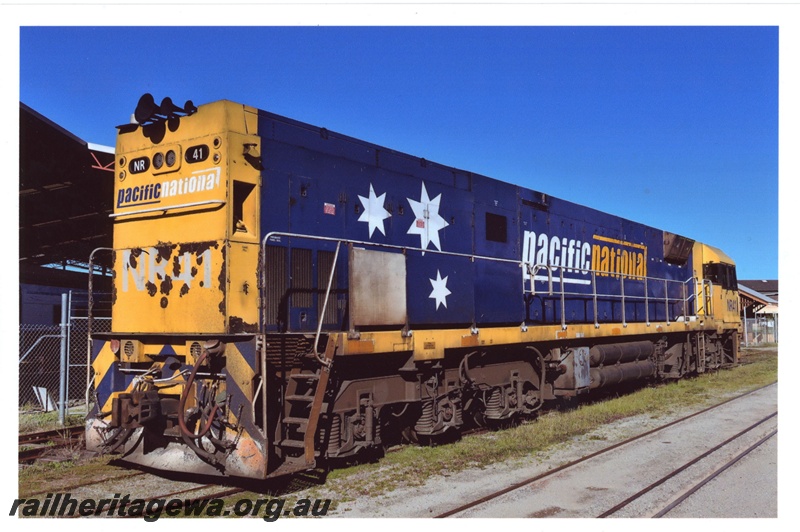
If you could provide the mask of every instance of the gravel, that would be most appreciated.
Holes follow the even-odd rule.
[[[694,419],[653,435],[634,445],[628,445],[601,460],[584,463],[537,484],[508,494],[477,510],[465,512],[464,516],[506,517],[594,517],[695,456],[777,409],[777,386],[771,386]],[[642,415],[618,421],[543,453],[478,469],[471,469],[429,480],[421,486],[401,487],[378,497],[362,496],[356,500],[342,501],[329,516],[350,517],[423,517],[436,515],[650,429],[660,426],[700,408],[658,418]],[[735,483],[746,495],[752,488],[752,478],[760,478],[758,510],[742,510],[734,496],[727,506],[717,505],[719,517],[735,517],[742,513],[764,517],[777,517],[776,504],[769,505],[766,501],[775,501],[777,492],[775,449],[768,446],[760,452],[764,459],[743,461],[738,477],[732,473],[716,484],[733,493]],[[648,500],[633,504],[615,517],[648,515],[658,505],[669,501],[680,487],[671,484],[653,492]],[[776,426],[776,418],[760,426],[741,446],[713,454],[714,464],[733,456]],[[704,509],[713,504],[698,502],[696,507],[687,506],[677,514],[678,507],[666,517],[700,517],[706,515]],[[679,480],[678,486],[692,483],[707,470],[717,466],[705,464],[687,470]],[[337,501],[337,492],[326,487],[314,491],[314,496],[329,497]],[[370,474],[381,475],[381,468]]]

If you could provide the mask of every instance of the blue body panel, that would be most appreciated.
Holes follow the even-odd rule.
[[[406,252],[406,285],[408,325],[413,328],[435,328],[521,324],[577,323],[672,320],[686,312],[682,305],[664,304],[664,292],[676,299],[685,297],[681,283],[691,278],[691,255],[682,265],[664,262],[663,231],[490,178],[444,166],[262,111],[259,112],[259,133],[262,138],[262,235],[276,231],[427,250]],[[265,323],[267,330],[314,331],[327,282],[326,272],[320,270],[321,253],[333,253],[334,243],[282,238],[271,241],[270,245],[309,249],[311,255],[287,251],[277,271],[284,271],[283,294],[268,293],[267,297],[287,301],[281,318]],[[347,254],[344,250],[338,260],[334,299],[336,318],[323,324],[326,330],[347,330]],[[561,316],[560,270],[553,270],[557,295],[549,295],[546,270],[531,283],[519,261],[564,266],[565,316]],[[508,263],[439,254],[434,251],[506,259]],[[593,297],[590,269],[605,271],[596,277],[597,311]],[[620,293],[622,282],[627,299],[624,310],[620,299],[601,295]],[[671,283],[648,281],[646,289],[643,277],[675,280]]]

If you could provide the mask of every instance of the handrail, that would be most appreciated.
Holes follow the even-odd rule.
[[[314,357],[324,366],[330,367],[332,363],[332,359],[328,359],[320,355],[318,347],[319,340],[321,333],[322,324],[326,311],[333,282],[341,244],[341,242],[338,242],[336,248],[329,276],[328,284],[323,305],[317,321],[318,321],[317,329],[314,344]]]
[[[689,316],[689,302],[697,296],[693,293],[687,296],[686,285],[690,283],[697,283],[697,279],[691,278],[684,281],[651,277],[632,274],[616,273],[591,269],[579,271],[583,274],[591,274],[590,282],[592,289],[593,312],[595,328],[599,328],[598,311],[598,298],[620,298],[622,303],[622,321],[623,327],[627,327],[626,300],[644,300],[645,306],[645,322],[647,326],[651,325],[649,310],[650,297],[648,281],[664,281],[664,297],[666,324],[670,325],[670,305],[681,301],[683,305],[683,316]],[[569,269],[576,270],[565,266],[554,266],[543,264],[524,263],[527,268],[530,279],[530,290],[523,290],[532,295],[536,295],[535,282],[547,282],[547,295],[551,296],[558,295],[561,303],[561,321],[562,329],[566,329],[566,307],[565,300],[567,295],[584,296],[589,295],[582,292],[574,292],[565,290],[564,271]],[[597,274],[618,279],[620,283],[620,289],[618,293],[599,294],[597,290]],[[637,296],[626,294],[625,289],[625,279],[644,282],[644,296]],[[670,283],[682,285],[682,297],[669,297],[669,291]],[[558,270],[558,281],[561,286],[560,290],[555,291],[553,285],[556,270]],[[547,271],[546,279],[536,277],[542,269]],[[707,280],[699,280],[704,287]],[[705,307],[698,306],[698,310]]]
[[[534,281],[539,270],[544,269],[548,271],[546,280],[548,284],[548,295],[554,295],[554,269],[559,269],[558,281],[562,284],[558,294],[561,304],[561,325],[563,330],[567,328],[565,307],[567,295],[589,295],[581,292],[568,292],[565,288],[564,270],[579,270],[583,275],[590,274],[591,280],[581,280],[582,284],[591,285],[595,324],[596,329],[600,326],[597,314],[598,308],[598,299],[604,297],[622,298],[623,326],[627,326],[627,317],[624,302],[631,300],[645,300],[645,322],[648,327],[652,324],[648,306],[651,300],[649,293],[649,282],[663,281],[665,289],[664,296],[666,323],[670,324],[670,305],[679,302],[683,302],[683,316],[688,317],[688,306],[690,301],[698,297],[692,290],[692,295],[687,295],[686,284],[699,282],[692,277],[684,281],[595,270],[570,268],[566,266],[553,266],[530,263],[526,261],[405,246],[333,237],[277,231],[271,231],[264,236],[261,243],[263,250],[272,241],[277,238],[297,239],[336,243],[338,247],[342,244],[388,249],[404,252],[412,251],[465,258],[471,261],[484,260],[492,262],[516,265],[526,270],[530,276],[531,289],[527,290],[523,283],[523,293],[535,294]],[[597,289],[597,274],[619,278],[621,286],[619,294],[598,294]],[[625,278],[644,282],[644,296],[636,296],[625,293]],[[670,282],[683,285],[683,297],[669,297]],[[262,276],[266,274],[267,264],[266,253],[261,252]],[[265,320],[266,304],[266,294],[262,294],[262,324]],[[326,293],[326,307],[332,281],[333,269]],[[318,323],[318,335],[321,333],[321,323]],[[262,281],[262,290],[266,290],[266,283]],[[318,336],[314,344],[317,352]]]
[[[271,231],[261,240],[262,247],[267,246],[267,241],[277,237],[293,238],[315,240],[336,243],[338,242],[358,246],[365,246],[392,249],[400,251],[417,251],[422,253],[426,253],[467,258],[473,260],[485,260],[510,264],[520,265],[527,264],[520,260],[509,259],[471,254],[444,251],[433,249],[418,248],[411,246],[403,246],[376,242],[362,241],[344,238],[329,237],[277,231]]]
[[[526,263],[520,260],[506,259],[494,257],[420,248],[415,247],[356,240],[344,238],[329,237],[279,231],[273,231],[266,234],[261,241],[261,249],[265,249],[269,241],[275,238],[301,239],[368,247],[390,249],[405,252],[410,251],[466,258],[472,261],[481,260],[516,265],[522,268]],[[261,323],[265,322],[266,297],[261,297]],[[261,259],[262,276],[266,275],[266,254],[262,250]],[[262,291],[267,289],[262,278]]]
[[[193,207],[212,205],[226,205],[226,200],[206,200],[204,201],[194,202],[170,206],[165,206],[145,209],[141,209],[136,211],[109,214],[109,218],[117,218],[123,216],[130,216],[142,214],[146,214],[156,212],[161,212],[165,214],[171,210]]]
[[[89,257],[88,270],[87,308],[87,358],[85,402],[87,416],[89,413],[89,398],[91,386],[92,352],[93,309],[94,302],[93,295],[93,286],[94,264],[95,253],[99,251],[109,251],[113,252],[114,248],[102,247],[98,247],[91,252]]]

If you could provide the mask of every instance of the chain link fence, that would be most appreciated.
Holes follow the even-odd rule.
[[[19,371],[19,406],[21,410],[28,411],[44,410],[51,411],[56,408],[58,399],[60,376],[60,350],[62,333],[60,325],[29,325],[21,324],[19,343],[20,348]]]
[[[778,343],[778,314],[766,314],[764,315],[758,315],[754,318],[745,318],[744,323],[744,329],[743,342],[745,346],[756,346],[764,344]]]
[[[57,410],[60,402],[62,382],[64,386],[63,394],[66,400],[65,409],[71,408],[86,412],[88,406],[85,401],[94,397],[90,390],[87,394],[87,384],[91,386],[93,374],[87,375],[87,361],[90,354],[88,312],[86,293],[75,295],[71,293],[67,299],[66,321],[58,325],[42,325],[20,324],[19,335],[19,388],[18,403],[20,414],[34,414]],[[95,294],[95,301],[100,300],[100,304],[93,308],[94,314],[99,306],[99,315],[92,318],[92,333],[109,332],[111,325],[104,294]],[[65,357],[65,380],[61,381],[62,351]]]

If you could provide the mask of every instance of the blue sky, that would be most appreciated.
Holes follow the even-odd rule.
[[[715,245],[737,260],[740,279],[778,278],[778,130],[779,30],[777,26],[589,27],[50,27],[21,25],[19,32],[19,100],[86,141],[113,146],[116,125],[127,122],[142,93],[200,104],[220,99],[237,101],[431,160],[514,183]]]

